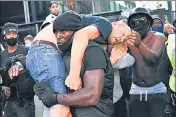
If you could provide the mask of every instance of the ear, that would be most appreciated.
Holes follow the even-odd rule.
[[[50,13],[51,11],[51,7],[49,7]]]

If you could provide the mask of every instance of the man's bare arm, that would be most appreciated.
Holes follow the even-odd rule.
[[[99,101],[101,95],[104,79],[104,70],[102,69],[98,69],[94,70],[86,71],[83,78],[84,86],[82,89],[72,92],[74,93],[66,94],[58,94],[57,97],[58,103],[60,104],[72,106],[77,106],[75,105],[81,106],[96,105]]]
[[[153,36],[153,40],[154,40],[152,44],[151,48],[149,48],[146,46],[145,45],[142,41],[139,46],[139,48],[138,46],[140,52],[145,60],[146,60],[150,63],[155,63],[161,55],[164,47],[165,41],[166,40],[164,35],[160,35],[162,34]]]
[[[129,53],[135,58],[135,61],[140,61],[142,56],[139,50],[130,39],[128,42],[127,40],[127,45],[129,49]]]
[[[84,53],[87,47],[89,39],[90,40],[92,40],[98,38],[100,35],[100,33],[96,26],[90,25],[92,26],[88,26],[82,29],[81,29],[75,33],[73,40],[72,48],[71,53],[71,57],[70,72],[71,76],[73,73],[75,77],[75,73],[77,77],[78,76],[79,76],[82,64],[82,60],[84,55]]]

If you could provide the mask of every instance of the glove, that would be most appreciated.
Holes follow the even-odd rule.
[[[39,83],[35,84],[33,88],[35,93],[39,98],[39,100],[42,100],[43,104],[48,108],[49,108],[54,105],[57,104],[58,104],[57,98],[57,94],[53,91],[52,90],[48,85],[49,84],[43,83]]]
[[[1,86],[1,89],[4,94],[6,97],[7,100],[10,96],[11,94],[11,89],[10,88],[5,86]]]

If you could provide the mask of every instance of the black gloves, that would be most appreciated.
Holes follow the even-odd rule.
[[[52,90],[48,85],[49,84],[43,83],[38,83],[34,85],[34,90],[35,94],[39,97],[40,101],[41,99],[43,103],[47,108],[49,108],[54,105],[57,104],[58,104],[57,98],[57,94],[53,91]]]

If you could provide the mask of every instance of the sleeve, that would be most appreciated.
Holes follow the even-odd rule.
[[[87,27],[88,25],[92,25],[96,27],[97,27],[97,28],[103,37],[104,39],[108,38],[110,34],[112,31],[112,26],[110,21],[106,18],[100,16],[96,16],[86,15],[85,20]]]
[[[84,66],[85,64],[84,69],[86,71],[96,69],[106,69],[107,65],[107,63],[105,55],[103,51],[104,50],[99,49],[101,48],[96,47],[92,47],[88,49],[87,49],[84,56]]]
[[[123,58],[119,60],[114,64],[113,63],[113,68],[120,69],[127,67],[129,67],[133,65],[135,61],[135,60],[132,56],[127,53]]]

